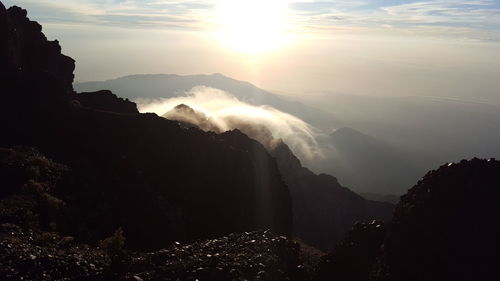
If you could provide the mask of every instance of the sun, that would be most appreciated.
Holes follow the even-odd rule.
[[[287,41],[287,30],[288,12],[287,1],[281,0],[219,0],[216,9],[216,16],[217,36],[222,45],[235,51],[251,54],[257,54],[270,51],[275,50],[285,45]]]

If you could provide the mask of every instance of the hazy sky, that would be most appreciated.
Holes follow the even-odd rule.
[[[28,9],[29,17],[42,23],[47,37],[60,40],[64,52],[77,60],[76,81],[102,80],[135,73],[173,73],[177,74],[220,73],[239,79],[246,80],[264,88],[284,93],[306,95],[324,95],[337,93],[367,95],[431,95],[500,100],[500,0],[459,1],[451,0],[425,1],[351,1],[195,0],[191,1],[157,0],[11,0],[2,2],[7,6],[18,5]]]

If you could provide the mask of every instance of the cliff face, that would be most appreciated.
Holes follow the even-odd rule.
[[[46,122],[45,118],[47,114],[53,111],[62,103],[71,99],[74,64],[72,59],[61,54],[61,49],[57,41],[48,41],[41,31],[42,27],[38,23],[28,20],[26,11],[16,6],[7,9],[0,3],[0,72],[1,82],[0,89],[2,101],[0,105],[0,116],[4,130],[12,133],[10,137],[15,137],[15,143],[22,143],[27,139],[40,133],[36,130],[42,123]],[[8,138],[2,138],[0,142],[7,143]]]
[[[42,32],[42,27],[37,22],[31,21],[27,18],[27,11],[15,6],[6,10],[4,6],[0,3],[0,31],[1,45],[2,77],[7,77],[11,79],[5,79],[7,85],[11,86],[11,90],[18,92],[22,90],[27,94],[32,94],[28,97],[34,99],[38,97],[42,98],[63,99],[68,100],[73,89],[72,86],[74,76],[73,71],[75,67],[74,60],[61,54],[61,50],[58,41],[48,41]],[[14,98],[15,96],[13,92],[10,96]]]
[[[137,110],[131,103],[116,98],[110,93],[88,93],[77,96],[72,88],[74,61],[63,55],[57,41],[47,41],[38,24],[26,18],[26,11],[16,7],[6,9],[0,4],[0,76],[2,81],[0,122],[4,125],[0,142],[1,146],[25,145],[34,146],[49,157],[70,167],[70,176],[64,178],[56,193],[66,204],[66,221],[60,223],[60,230],[83,240],[94,241],[101,239],[118,227],[122,227],[132,248],[157,248],[174,240],[185,240],[214,237],[236,231],[243,231],[262,228],[281,234],[291,234],[291,205],[288,189],[282,181],[274,160],[261,145],[236,131],[221,135],[206,133],[196,129],[181,128],[178,124],[152,114],[136,114]]]

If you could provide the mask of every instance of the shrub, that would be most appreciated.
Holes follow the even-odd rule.
[[[108,255],[109,257],[113,258],[121,254],[125,245],[125,237],[124,237],[122,228],[120,227],[115,231],[113,235],[98,242],[99,247],[105,251]]]
[[[34,180],[30,179],[24,186],[24,190],[30,194],[39,195],[44,193],[44,189],[45,189],[42,184]]]

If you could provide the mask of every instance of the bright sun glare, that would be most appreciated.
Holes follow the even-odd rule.
[[[219,39],[224,46],[236,51],[251,54],[257,54],[274,50],[285,45],[287,40],[286,36],[287,20],[287,2],[284,0],[219,0],[216,13],[217,35]]]

